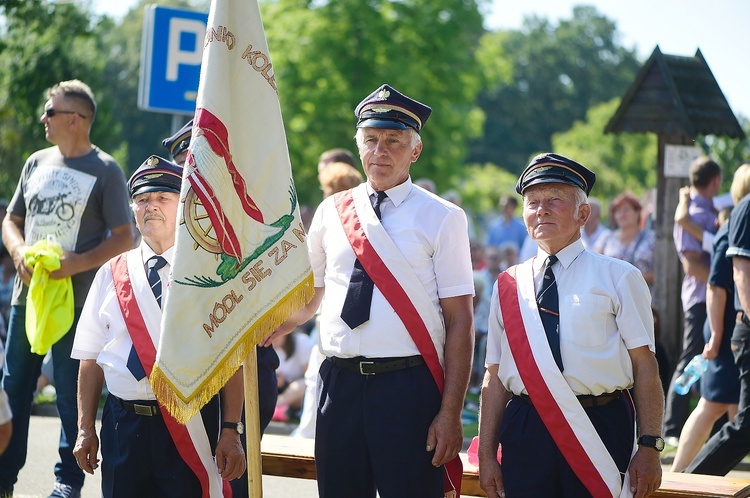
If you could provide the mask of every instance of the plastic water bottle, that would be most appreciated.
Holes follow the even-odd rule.
[[[709,362],[700,354],[692,358],[685,368],[683,372],[675,381],[674,388],[676,393],[680,395],[684,395],[688,393],[692,385],[699,380],[702,375],[706,370]]]

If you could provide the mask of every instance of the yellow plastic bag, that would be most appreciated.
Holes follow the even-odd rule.
[[[74,297],[71,277],[56,279],[50,279],[50,272],[59,269],[61,265],[60,260],[63,255],[62,246],[51,237],[45,240],[38,241],[27,250],[24,256],[26,264],[33,268],[33,272],[27,296],[25,321],[27,335],[31,348],[31,352],[41,355],[46,354],[54,343],[61,339],[72,326],[74,319]]]

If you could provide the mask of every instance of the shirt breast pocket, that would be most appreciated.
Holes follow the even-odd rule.
[[[604,346],[608,340],[608,332],[610,328],[610,321],[614,321],[613,305],[612,300],[605,296],[593,294],[578,294],[561,298],[560,307],[561,340],[568,341],[582,347],[593,348]]]

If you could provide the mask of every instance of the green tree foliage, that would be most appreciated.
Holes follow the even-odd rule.
[[[487,34],[482,46],[501,45],[502,62],[490,59],[491,69],[510,68],[510,75],[500,80],[493,78],[487,80],[478,98],[478,103],[485,113],[484,136],[471,144],[469,158],[471,162],[493,163],[516,173],[522,171],[531,155],[541,150],[550,150],[551,137],[556,132],[570,128],[574,121],[583,119],[589,107],[622,95],[635,76],[640,65],[633,52],[618,45],[616,25],[591,7],[574,7],[572,20],[562,20],[555,26],[545,18],[531,17],[526,19],[521,31],[509,31]],[[483,63],[487,64],[488,58],[482,58]]]
[[[422,134],[425,147],[421,157],[411,170],[414,177],[430,177],[443,189],[448,187],[449,178],[461,169],[466,152],[466,139],[479,134],[482,116],[473,103],[479,87],[479,66],[475,57],[475,50],[483,33],[482,20],[475,0],[338,0],[326,2],[299,0],[270,0],[260,5],[279,91],[295,179],[302,201],[309,203],[319,199],[316,165],[321,152],[334,147],[345,147],[354,151],[355,118],[353,112],[358,102],[384,82],[431,106],[434,111]]]
[[[552,149],[581,163],[596,173],[597,178],[592,195],[604,200],[610,200],[627,189],[639,196],[656,185],[658,144],[656,135],[651,133],[632,133],[604,134],[604,128],[619,106],[620,99],[616,98],[595,106],[587,112],[585,121],[576,121],[568,131],[554,134],[552,138]]]
[[[49,145],[44,139],[44,127],[38,122],[46,96],[44,91],[59,81],[77,78],[89,84],[95,92],[101,87],[104,62],[99,41],[94,35],[89,15],[72,4],[57,4],[44,1],[33,1],[28,3],[4,2],[5,23],[0,45],[0,196],[8,198],[13,192],[22,166],[27,156],[35,150]],[[100,113],[98,121],[109,122],[110,126],[94,125],[93,141],[101,145],[111,145],[115,135],[107,103],[100,100]]]

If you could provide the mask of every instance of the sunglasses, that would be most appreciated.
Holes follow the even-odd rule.
[[[43,111],[47,118],[51,118],[55,116],[57,114],[76,114],[85,119],[87,117],[86,116],[78,112],[74,111],[69,111],[57,110],[53,108],[47,108]]]

